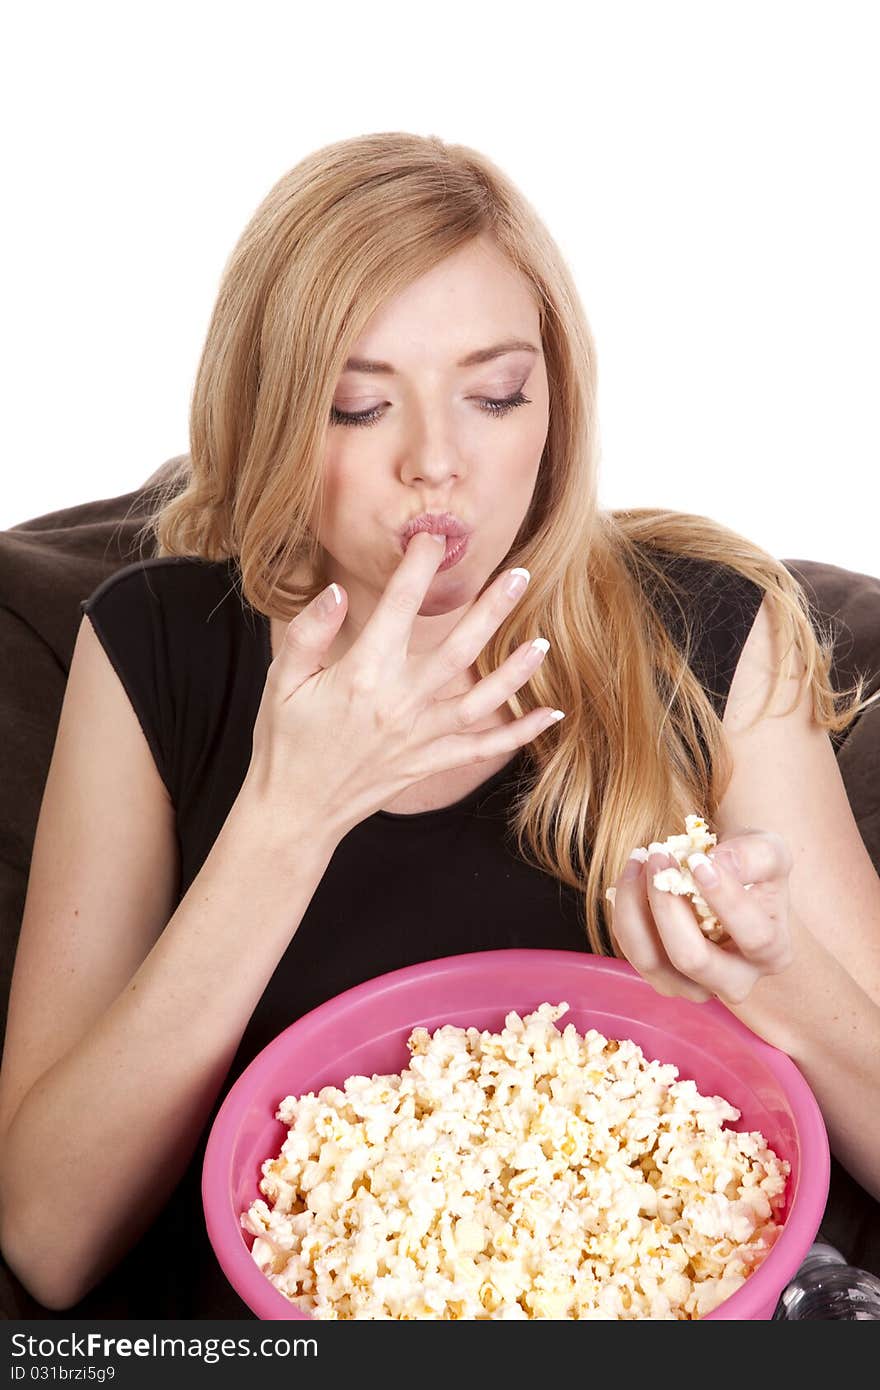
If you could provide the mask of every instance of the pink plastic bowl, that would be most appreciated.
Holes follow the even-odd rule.
[[[201,1185],[208,1235],[221,1266],[234,1289],[260,1319],[308,1319],[262,1273],[249,1253],[254,1237],[240,1226],[239,1215],[260,1195],[261,1162],[279,1152],[288,1128],[274,1117],[282,1098],[342,1084],[349,1075],[400,1073],[411,1059],[405,1041],[417,1024],[432,1031],[446,1023],[500,1031],[510,1010],[525,1014],[543,1003],[567,1001],[570,1007],[557,1026],[573,1022],[581,1034],[591,1027],[609,1037],[634,1039],[648,1058],[676,1064],[682,1079],[693,1079],[702,1093],[721,1095],[743,1112],[735,1128],[761,1131],[773,1149],[792,1164],[782,1232],[763,1264],[708,1318],[741,1320],[770,1319],[780,1295],[804,1257],[820,1225],[828,1193],[830,1164],[827,1136],[819,1108],[804,1078],[786,1055],[759,1039],[722,1005],[660,996],[626,962],[562,950],[506,950],[461,954],[390,972],[346,991],[300,1018],[263,1049],[237,1080],[217,1114],[206,1148]]]

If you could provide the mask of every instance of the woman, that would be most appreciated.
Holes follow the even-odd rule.
[[[795,1058],[819,1097],[836,1153],[865,1187],[880,1193],[880,887],[847,805],[829,737],[864,709],[862,681],[845,701],[829,685],[830,640],[816,636],[803,590],[773,556],[709,519],[658,510],[603,514],[597,507],[596,365],[592,339],[567,267],[532,208],[496,167],[471,149],[395,132],[340,142],[307,157],[276,185],[252,218],[226,268],[195,385],[188,471],[151,517],[155,556],[115,573],[85,602],[36,836],[0,1083],[0,1243],[10,1266],[44,1307],[92,1316],[121,1288],[135,1317],[251,1316],[221,1275],[204,1233],[198,1185],[207,1132],[228,1088],[265,1042],[302,1013],[356,982],[411,962],[466,951],[527,945],[617,952],[663,993],[724,1000],[744,1022]],[[627,862],[632,848],[680,831],[689,812],[705,815],[719,835],[715,884],[696,873],[730,940],[719,946],[701,935],[689,904],[653,887],[662,858]],[[51,1256],[42,1241],[47,1194],[53,1196]],[[608,887],[617,891],[612,922],[604,917]]]

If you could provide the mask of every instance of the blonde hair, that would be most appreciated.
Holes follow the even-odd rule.
[[[486,233],[528,281],[538,304],[551,401],[548,435],[532,502],[511,549],[486,583],[507,567],[526,565],[533,577],[528,590],[475,661],[480,676],[486,676],[535,631],[552,635],[553,655],[508,703],[515,717],[540,706],[561,707],[568,717],[526,745],[530,773],[514,803],[513,829],[521,856],[584,894],[586,935],[592,951],[616,952],[605,913],[605,889],[617,878],[632,848],[681,830],[688,812],[712,819],[732,773],[715,710],[688,661],[696,633],[678,647],[645,592],[667,599],[688,623],[686,588],[679,587],[664,555],[715,561],[761,586],[787,648],[800,654],[816,720],[833,734],[847,729],[866,705],[862,675],[853,688],[835,694],[829,677],[834,640],[787,567],[756,545],[707,517],[656,509],[601,512],[597,503],[596,357],[593,339],[568,266],[532,207],[500,169],[474,149],[404,132],[387,132],[343,140],[308,155],[280,179],[254,213],[226,265],[197,373],[191,405],[189,453],[142,530],[156,541],[154,554],[237,560],[246,601],[266,616],[289,620],[323,588],[315,519],[321,516],[323,455],[333,393],[345,361],[368,319],[385,301],[469,240]],[[313,581],[304,590],[292,584],[291,571],[306,558]],[[786,675],[782,662],[764,714]]]

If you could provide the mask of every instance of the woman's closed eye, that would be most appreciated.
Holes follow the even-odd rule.
[[[500,418],[519,406],[531,403],[530,398],[525,397],[521,389],[512,396],[499,400],[491,398],[476,398],[480,409],[487,414]],[[362,426],[376,424],[382,416],[383,407],[378,406],[368,411],[353,413],[341,412],[334,405],[331,409],[331,424]]]

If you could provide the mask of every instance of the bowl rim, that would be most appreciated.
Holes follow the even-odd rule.
[[[224,1203],[222,1211],[216,1211],[208,1204],[208,1192],[227,1190],[229,1159],[241,1122],[250,1105],[250,1076],[263,1068],[273,1052],[283,1052],[292,1029],[307,1048],[310,1034],[321,1033],[327,1015],[338,1016],[340,1009],[355,1009],[363,998],[375,999],[401,991],[430,971],[433,976],[478,971],[483,964],[538,965],[574,967],[594,975],[623,976],[637,988],[653,993],[653,988],[627,961],[580,951],[543,948],[503,948],[438,957],[385,972],[338,993],[295,1020],[260,1050],[231,1086],[212,1123],[203,1158],[201,1188],[203,1214],[214,1255],[233,1288],[260,1318],[313,1320],[275,1288],[255,1263],[232,1205]],[[830,1151],[827,1132],[818,1103],[804,1075],[788,1055],[753,1032],[717,998],[697,1004],[681,996],[680,1005],[700,1010],[747,1044],[782,1086],[793,1115],[801,1149],[811,1149],[811,1180],[814,1191],[821,1191],[823,1212],[830,1184]],[[789,1212],[781,1232],[764,1261],[742,1286],[701,1320],[751,1320],[768,1301],[767,1291],[776,1281],[771,1278],[784,1259],[794,1270],[806,1255],[822,1221],[810,1204],[796,1205],[802,1174],[799,1164],[798,1185],[788,1196]],[[273,1312],[263,1312],[254,1306],[268,1296]]]

